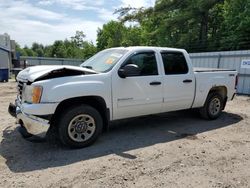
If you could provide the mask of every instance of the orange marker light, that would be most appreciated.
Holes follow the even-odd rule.
[[[42,94],[42,87],[40,86],[34,86],[34,87],[32,91],[32,103],[40,103],[40,101]]]

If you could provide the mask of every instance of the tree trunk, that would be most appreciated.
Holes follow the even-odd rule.
[[[201,15],[201,22],[200,29],[199,40],[200,46],[202,49],[206,49],[207,44],[208,32],[208,12],[203,12]]]

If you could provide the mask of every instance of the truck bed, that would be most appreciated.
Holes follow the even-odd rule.
[[[198,67],[194,67],[193,70],[195,72],[212,72],[227,71],[236,71],[233,69],[228,69],[214,68],[206,68]]]

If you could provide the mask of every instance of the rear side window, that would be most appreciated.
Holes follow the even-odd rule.
[[[166,75],[183,74],[189,73],[188,72],[188,68],[186,60],[184,54],[180,52],[161,52],[161,54],[164,66],[165,72]]]
[[[125,65],[130,64],[134,64],[138,66],[140,70],[140,76],[147,76],[154,75],[158,75],[157,63],[156,59],[155,54],[154,52],[141,52],[132,56],[126,61]]]

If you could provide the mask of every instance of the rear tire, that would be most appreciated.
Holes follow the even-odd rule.
[[[59,137],[60,141],[65,145],[72,148],[81,148],[86,147],[94,143],[95,142],[102,131],[103,125],[103,121],[101,116],[99,112],[94,108],[88,105],[80,105],[78,106],[74,106],[68,109],[63,112],[59,121],[58,129]]]
[[[224,101],[222,96],[218,93],[212,92],[214,93],[209,93],[205,103],[203,107],[201,108],[200,109],[200,113],[201,117],[205,119],[212,120],[216,119],[221,115],[223,107],[223,101]]]

